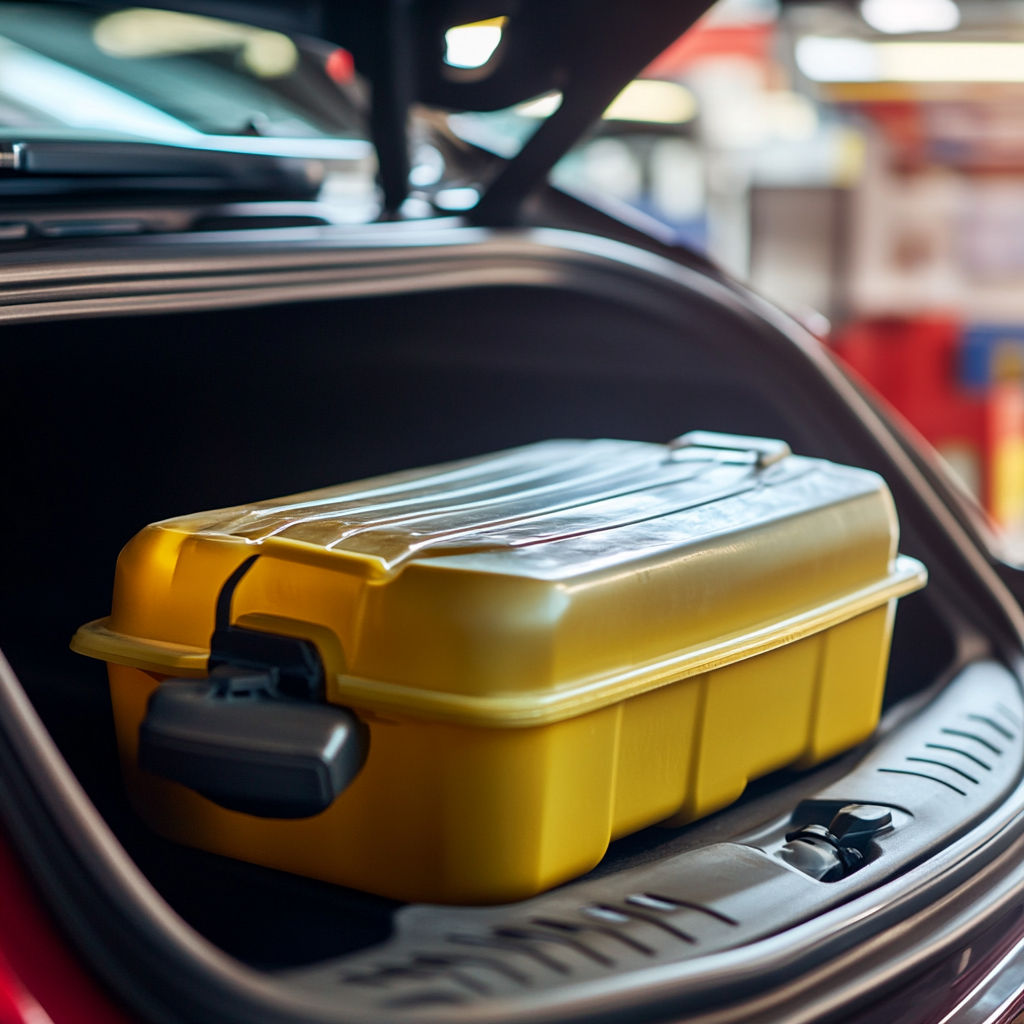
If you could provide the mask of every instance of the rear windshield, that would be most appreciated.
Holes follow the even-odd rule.
[[[236,22],[190,14],[143,8],[115,10],[66,5],[0,3],[0,133],[7,135],[116,135],[187,144],[198,133],[208,136],[250,136],[285,139],[346,138],[368,147],[363,119],[363,90],[347,52],[316,40],[298,38]]]

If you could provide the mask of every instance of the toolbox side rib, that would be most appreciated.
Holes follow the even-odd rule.
[[[488,696],[475,696],[435,691],[344,674],[336,677],[338,696],[354,705],[378,711],[412,713],[440,721],[512,727],[525,727],[557,721],[780,647],[852,618],[925,586],[928,570],[917,560],[899,555],[893,572],[881,581],[805,612],[737,636],[731,635],[620,673],[550,690]],[[72,640],[72,649],[81,654],[150,671],[205,672],[208,650],[128,637],[108,628],[109,617],[82,625]]]
[[[894,571],[881,581],[803,613],[737,636],[732,635],[614,675],[587,680],[556,689],[489,696],[475,696],[435,691],[341,674],[336,679],[339,696],[356,706],[389,713],[413,714],[426,718],[463,724],[511,727],[525,727],[554,722],[600,708],[653,689],[770,651],[848,620],[923,587],[927,581],[927,571],[920,561],[899,555]]]

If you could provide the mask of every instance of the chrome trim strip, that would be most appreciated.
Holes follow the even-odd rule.
[[[1006,1016],[1024,997],[1024,939],[1021,939],[974,987],[938,1024],[999,1024],[1006,1020]]]

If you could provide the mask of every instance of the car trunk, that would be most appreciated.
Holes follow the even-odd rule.
[[[742,294],[648,254],[575,236],[452,228],[442,244],[422,238],[414,254],[362,240],[360,270],[334,268],[331,287],[347,281],[345,296],[307,293],[308,302],[287,302],[273,291],[288,274],[314,288],[314,270],[287,268],[282,252],[345,253],[344,236],[317,229],[259,248],[279,282],[232,307],[180,297],[184,273],[210,254],[224,273],[253,246],[233,236],[210,235],[201,247],[72,250],[72,262],[59,251],[30,287],[40,288],[26,322],[5,325],[0,374],[5,445],[4,564],[0,594],[0,645],[63,756],[133,862],[180,918],[227,955],[260,972],[292,971],[376,947],[396,935],[397,902],[176,846],[152,834],[129,810],[120,782],[104,666],[68,651],[75,627],[108,611],[114,563],[121,546],[143,525],[157,520],[557,437],[607,437],[661,442],[691,429],[785,438],[796,452],[877,470],[889,479],[901,515],[901,550],[926,562],[932,575],[929,588],[900,602],[882,728],[891,735],[965,665],[987,657],[1013,657],[1012,616],[979,582],[977,559],[942,515],[906,454],[864,406],[856,419],[857,398],[807,336]],[[616,842],[590,876],[559,889],[614,884],[617,877],[787,822],[799,803],[853,772],[867,747],[807,773],[779,772],[751,785],[739,804],[706,821],[678,829],[653,827]],[[140,288],[69,282],[60,275],[88,261],[154,269],[148,288],[162,316],[133,314]],[[905,850],[876,878],[879,886],[975,828],[994,798],[968,812],[958,808],[918,850]],[[36,844],[23,798],[6,795],[6,816],[25,850]],[[165,998],[179,1019],[194,1019],[201,985]],[[796,915],[807,921],[855,897],[852,891]],[[114,306],[96,307],[86,319],[75,304],[115,294]],[[391,1010],[353,997],[352,1007],[371,1017]],[[36,862],[45,888],[59,885],[53,865]],[[447,911],[416,908],[421,924]],[[721,949],[753,942],[737,933]]]

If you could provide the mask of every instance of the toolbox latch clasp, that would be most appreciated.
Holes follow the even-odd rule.
[[[741,453],[747,457],[736,461],[752,463],[758,468],[766,468],[793,454],[788,444],[781,440],[696,430],[686,433],[670,441],[667,446],[671,453],[692,448],[707,449],[729,453]]]

